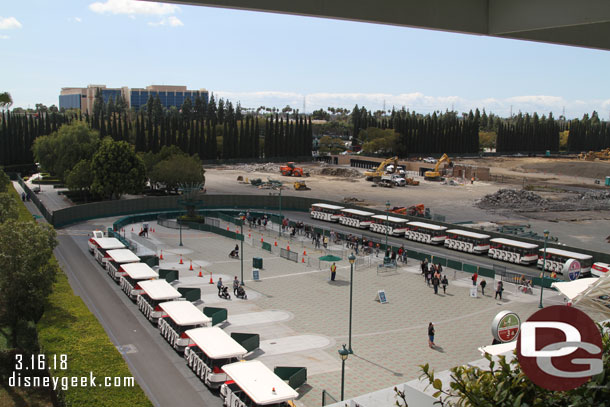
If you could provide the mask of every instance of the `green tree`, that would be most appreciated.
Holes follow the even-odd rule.
[[[150,174],[151,183],[162,184],[167,191],[172,190],[176,191],[181,185],[204,184],[205,182],[204,171],[200,160],[195,156],[186,156],[182,155],[174,155],[160,162],[154,166]]]
[[[18,335],[20,325],[29,322],[37,322],[42,315],[46,298],[52,290],[52,285],[55,279],[56,267],[51,261],[53,249],[56,245],[55,232],[50,226],[29,221],[8,220],[0,225],[0,322],[11,327],[12,337],[12,347],[19,348]]]
[[[17,207],[15,203],[13,195],[6,192],[0,192],[0,223],[4,222],[11,219],[16,220],[19,215]]]
[[[93,176],[91,170],[91,162],[88,160],[81,160],[75,165],[73,169],[68,172],[66,178],[66,186],[71,190],[75,191],[79,191],[83,194],[89,191],[93,182]]]
[[[12,98],[9,92],[3,92],[1,93],[0,94],[0,109],[10,108],[11,105],[12,107],[13,102]]]
[[[10,181],[10,180],[7,174],[4,172],[2,168],[0,168],[0,192],[6,192],[8,188]]]
[[[319,152],[324,153],[336,154],[345,151],[345,145],[343,140],[339,138],[332,138],[329,136],[323,136],[319,142]]]
[[[145,184],[146,178],[144,163],[141,158],[137,156],[132,145],[124,141],[117,142],[107,138],[103,140],[99,149],[93,156],[91,165],[93,180],[91,187],[92,192],[104,198],[117,199],[122,195],[126,193],[136,194],[141,192]]]

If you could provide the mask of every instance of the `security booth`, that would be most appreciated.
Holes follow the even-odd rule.
[[[93,255],[95,250],[98,246],[97,239],[99,239],[104,238],[104,234],[103,231],[97,230],[96,230],[92,232],[92,236],[88,241],[88,246],[89,252]]]
[[[181,293],[172,286],[165,280],[147,280],[138,282],[141,291],[137,298],[137,305],[141,312],[146,316],[149,321],[156,324],[163,312],[159,304],[163,302],[167,302],[181,299]]]
[[[193,343],[186,348],[184,354],[186,363],[203,382],[205,385],[211,388],[218,388],[228,380],[226,373],[222,370],[222,366],[240,361],[248,351],[223,330],[217,327],[207,327],[205,328],[199,328],[186,331],[186,335],[190,338]]]
[[[299,394],[268,368],[261,361],[249,361],[245,362],[238,362],[223,366],[224,371],[230,379],[220,387],[220,395],[223,400],[223,405],[227,407],[243,407],[258,406],[281,407],[289,407],[291,403]]]
[[[186,301],[171,301],[158,304],[163,312],[161,316],[158,320],[158,326],[160,333],[174,349],[181,353],[189,345],[193,343],[186,333],[189,330],[201,327],[209,326],[211,323],[211,318],[207,317],[203,312],[190,302]]]
[[[108,255],[108,251],[120,249],[124,249],[125,245],[115,238],[95,238],[95,243],[94,254],[95,258],[102,267],[106,268],[109,256]]]
[[[114,250],[109,250],[107,253],[107,263],[106,267],[108,275],[116,282],[119,283],[121,275],[125,272],[120,269],[122,265],[132,263],[136,263],[140,262],[140,258],[136,255],[129,249],[118,249]]]
[[[129,298],[135,301],[137,296],[143,292],[139,284],[140,283],[149,280],[157,279],[158,275],[152,268],[145,263],[130,263],[126,264],[122,264],[119,269],[120,283],[121,288]]]

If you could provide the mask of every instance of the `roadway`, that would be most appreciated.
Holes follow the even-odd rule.
[[[58,234],[59,243],[55,251],[56,258],[67,276],[75,294],[80,296],[90,310],[100,322],[111,340],[121,353],[135,379],[155,406],[222,406],[220,398],[209,391],[192,373],[185,363],[183,357],[175,352],[158,333],[158,329],[150,323],[112,280],[88,252],[87,245],[88,236],[76,235],[69,235],[71,228],[66,228],[62,234]]]

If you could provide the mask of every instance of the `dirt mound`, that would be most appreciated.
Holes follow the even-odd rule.
[[[527,172],[533,172],[554,174],[570,176],[576,176],[594,179],[605,179],[606,176],[610,176],[610,163],[601,161],[592,162],[575,160],[548,160],[545,162],[523,163],[520,167]]]
[[[526,190],[500,189],[496,193],[487,195],[485,196],[477,202],[477,207],[485,209],[499,208],[514,209],[520,209],[524,207],[530,208],[535,207],[546,207],[549,201],[534,193]]]
[[[605,210],[610,209],[610,192],[602,191],[590,191],[576,195],[572,194],[566,194],[557,199],[552,200],[544,198],[537,194],[526,190],[500,189],[496,193],[488,195],[476,202],[476,206],[482,209],[510,209],[519,212],[544,211],[582,211]]]
[[[334,167],[326,167],[314,172],[320,175],[335,176],[350,178],[358,178],[362,176],[362,175],[358,170],[350,168]]]
[[[343,203],[360,204],[364,203],[364,200],[354,197],[344,197],[342,200]]]
[[[247,172],[264,172],[279,173],[280,169],[279,165],[275,163],[264,163],[260,164],[247,164],[237,165],[234,169]]]

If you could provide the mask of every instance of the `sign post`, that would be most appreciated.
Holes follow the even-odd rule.
[[[564,265],[562,270],[565,281],[573,281],[579,278],[581,273],[581,265],[579,261],[575,259],[569,259]]]
[[[497,314],[493,319],[491,328],[494,339],[499,342],[503,343],[510,342],[516,339],[519,333],[521,321],[518,315],[511,311],[505,310]]]
[[[381,289],[383,290],[379,290],[377,294],[376,299],[378,301],[382,304],[388,303],[389,302],[386,295],[385,290]]]

